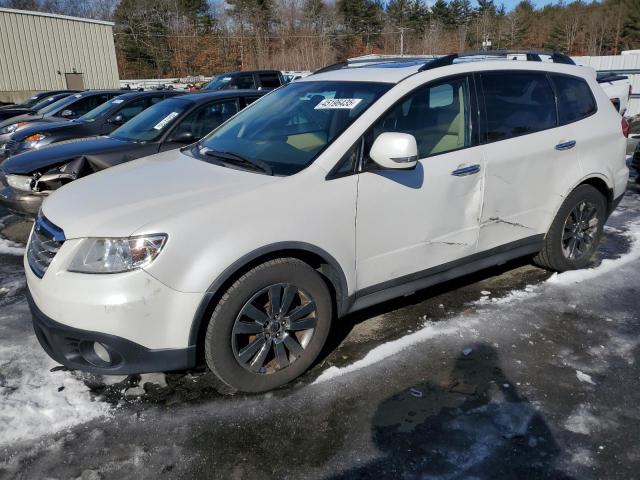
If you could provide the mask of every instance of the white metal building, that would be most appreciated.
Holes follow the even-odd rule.
[[[0,101],[11,102],[24,100],[35,92],[49,90],[74,89],[119,88],[119,81],[113,35],[113,23],[103,21],[28,11],[0,8]]]

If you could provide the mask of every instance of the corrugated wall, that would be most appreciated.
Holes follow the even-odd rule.
[[[38,14],[34,12],[22,13],[16,10],[0,9],[0,97],[9,92],[30,92],[66,88],[65,73],[82,72],[85,88],[119,88],[119,82],[112,28],[112,24],[105,22],[92,22],[66,17]]]

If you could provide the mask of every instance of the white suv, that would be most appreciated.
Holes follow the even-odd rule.
[[[350,312],[521,256],[534,255],[538,264],[557,271],[585,267],[597,247],[606,219],[624,193],[628,179],[622,121],[590,70],[570,64],[568,58],[554,53],[553,62],[486,60],[469,62],[461,54],[430,61],[411,59],[336,65],[273,91],[193,145],[137,160],[70,183],[46,200],[33,230],[25,259],[30,304],[39,341],[53,358],[69,367],[108,375],[192,368],[204,361],[223,382],[241,391],[261,391],[281,386],[302,374],[319,356],[332,323]]]

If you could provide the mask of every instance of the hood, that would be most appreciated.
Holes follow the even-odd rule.
[[[77,180],[54,192],[44,203],[42,209],[45,216],[52,222],[64,230],[66,238],[93,237],[127,237],[147,223],[193,210],[205,205],[213,206],[281,179],[252,172],[218,166],[194,158],[174,150],[132,161]]]
[[[90,137],[60,142],[13,156],[3,162],[1,167],[4,172],[10,174],[30,174],[42,169],[55,166],[82,156],[88,157],[93,155],[106,154],[122,151],[132,150],[136,148],[136,144],[132,142],[114,139],[110,137]]]
[[[22,115],[14,116],[0,123],[0,128],[16,123],[25,121],[28,122],[44,119],[41,114],[20,114]]]
[[[22,128],[15,132],[12,136],[12,140],[22,141],[24,138],[37,133],[54,133],[58,131],[72,129],[85,124],[83,122],[55,119],[48,119],[46,117],[33,122],[29,125]]]
[[[14,108],[8,108],[0,109],[0,119],[5,120],[10,118],[14,116],[20,115],[27,114],[33,110],[25,107],[16,107]]]

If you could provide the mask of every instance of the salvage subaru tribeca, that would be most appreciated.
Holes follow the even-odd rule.
[[[107,375],[188,369],[204,362],[221,381],[237,390],[255,392],[276,388],[300,376],[319,356],[331,326],[346,314],[513,258],[531,255],[537,264],[557,272],[587,266],[601,238],[604,222],[623,195],[628,180],[624,132],[628,128],[590,72],[559,53],[549,56],[553,62],[500,60],[466,61],[467,56],[455,54],[435,60],[390,60],[337,64],[268,94],[193,145],[130,162],[70,183],[45,200],[32,232],[25,257],[29,299],[38,340],[53,359],[69,367]]]

